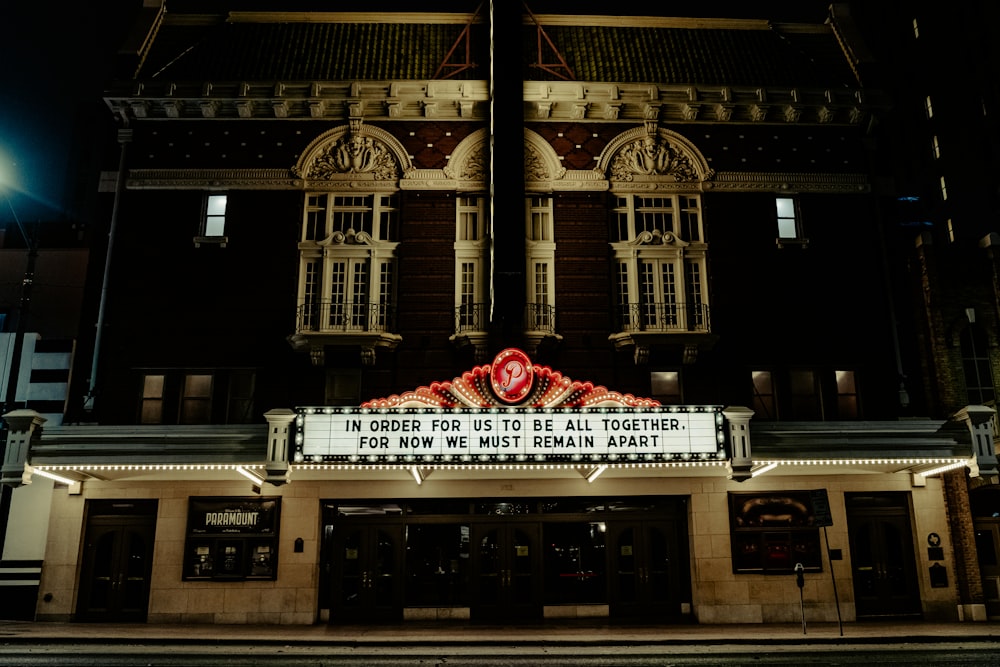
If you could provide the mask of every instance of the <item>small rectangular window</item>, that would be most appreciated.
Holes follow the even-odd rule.
[[[822,414],[819,391],[816,380],[816,374],[811,370],[792,370],[790,374],[790,389],[792,416],[792,420],[822,420]]]
[[[940,149],[940,145],[938,137],[935,134],[932,138],[932,151],[934,159],[939,159],[941,155]]]
[[[207,197],[204,230],[204,236],[225,236],[226,211],[227,205],[227,195],[210,195]]]
[[[925,107],[926,117],[929,119],[933,118],[933,107],[932,100],[930,96],[926,96],[925,101]]]
[[[227,417],[226,421],[230,424],[245,424],[254,422],[253,398],[255,387],[255,373],[251,370],[235,370],[230,374],[229,383],[229,393]]]
[[[211,422],[212,374],[188,374],[184,378],[181,400],[180,424],[206,424]]]
[[[223,247],[227,244],[226,227],[227,195],[214,194],[205,196],[202,219],[200,224],[199,235],[194,238],[195,247],[199,247],[204,243],[213,244]]]
[[[341,369],[333,368],[327,370],[326,379],[325,405],[336,405],[345,406],[358,405],[360,401],[361,379],[361,372],[357,369]]]
[[[835,374],[837,390],[837,407],[839,419],[855,419],[859,416],[858,395],[855,375],[854,371],[838,370]]]
[[[779,198],[776,199],[776,207],[778,231],[778,237],[784,239],[793,239],[798,237],[797,221],[795,207],[795,200],[791,198]]]
[[[140,423],[145,424],[159,424],[163,422],[163,405],[165,376],[160,374],[144,375],[143,380]]]
[[[777,229],[777,246],[781,248],[788,244],[807,245],[808,239],[804,238],[801,221],[801,213],[798,200],[791,197],[776,197],[775,206]]]
[[[947,188],[945,177],[941,175],[940,180],[940,189],[942,201],[947,201],[948,197],[948,193]]]
[[[752,407],[755,413],[754,418],[762,420],[777,420],[777,407],[772,373],[770,371],[758,370],[752,372],[753,397],[752,402]]]
[[[655,371],[650,373],[651,387],[652,396],[663,404],[668,405],[682,404],[681,380],[679,371]]]
[[[527,202],[528,206],[528,213],[527,217],[528,225],[528,238],[532,241],[553,241],[553,214],[552,197],[530,197]]]

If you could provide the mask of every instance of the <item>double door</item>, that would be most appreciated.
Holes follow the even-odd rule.
[[[93,516],[87,522],[78,596],[77,619],[84,621],[117,622],[143,622],[147,618],[155,527],[155,515],[145,516]]]
[[[521,621],[541,619],[542,615],[541,554],[539,543],[539,523],[512,523],[476,524],[471,526],[471,558],[473,586],[471,612],[473,620],[482,621],[517,620]]]
[[[884,500],[866,508],[862,503],[855,503],[848,498],[848,521],[856,610],[857,618],[902,617],[919,615],[921,610],[912,536],[907,506],[890,507]]]
[[[975,518],[974,523],[975,539],[986,607],[987,615],[990,619],[1000,618],[1000,520],[992,518]]]
[[[346,623],[373,622],[394,622],[402,619],[403,597],[403,565],[404,549],[402,524],[394,523],[345,523],[340,526],[333,539],[333,565],[331,581],[331,621]]]
[[[681,610],[682,590],[681,567],[687,564],[681,559],[681,547],[675,527],[668,522],[635,521],[623,523],[608,524],[608,545],[610,564],[610,612],[613,617],[656,616],[667,616],[679,614]]]

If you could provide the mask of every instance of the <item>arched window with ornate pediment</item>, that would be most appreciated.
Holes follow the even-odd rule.
[[[308,347],[315,363],[321,363],[326,346],[359,346],[365,363],[373,363],[376,347],[395,347],[401,337],[396,333],[395,310],[397,251],[399,243],[399,180],[408,165],[405,151],[390,134],[373,127],[360,126],[337,128],[317,138],[304,152],[294,170],[306,186],[299,243],[299,269],[296,332],[292,339],[293,345]]]
[[[677,133],[663,129],[636,128],[622,134],[610,143],[601,159],[600,169],[608,175],[613,201],[610,244],[613,257],[618,321],[614,338],[620,346],[635,345],[637,356],[645,355],[644,338],[710,333],[707,261],[708,247],[704,232],[701,201],[702,183],[713,175],[698,150]],[[686,343],[686,347],[693,351],[697,348]]]

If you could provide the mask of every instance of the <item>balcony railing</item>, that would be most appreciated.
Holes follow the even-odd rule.
[[[379,303],[326,301],[303,304],[298,308],[296,328],[298,332],[339,333],[386,333],[395,331],[395,308],[391,305]]]
[[[455,333],[476,332],[483,332],[488,329],[490,318],[490,311],[488,303],[474,303],[459,305],[455,310]]]
[[[530,332],[538,332],[554,334],[556,330],[555,319],[555,307],[547,304],[525,303],[523,329]]]
[[[489,303],[476,303],[459,306],[455,310],[455,333],[484,332],[488,330],[490,322]],[[524,309],[522,327],[524,331],[531,332],[555,333],[555,307],[547,304],[527,303]]]
[[[689,304],[674,302],[661,303],[627,304],[620,307],[618,331],[631,332],[669,333],[676,332],[710,332],[709,306],[703,303]]]

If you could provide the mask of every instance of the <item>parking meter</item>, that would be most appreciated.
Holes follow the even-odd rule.
[[[803,635],[807,633],[804,611],[803,589],[804,587],[804,567],[802,563],[796,563],[794,567],[794,572],[796,576],[796,581],[797,585],[800,590],[800,611],[802,618]]]

